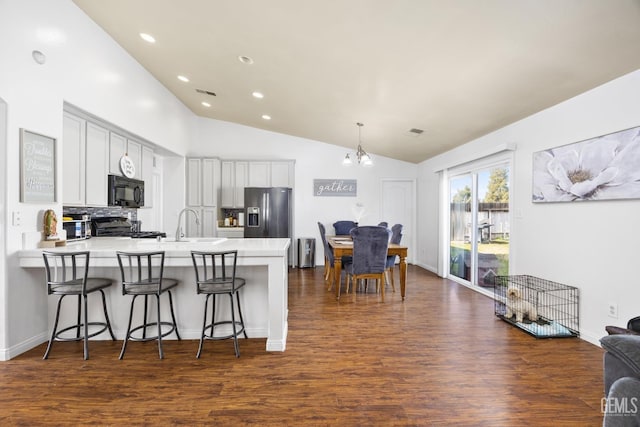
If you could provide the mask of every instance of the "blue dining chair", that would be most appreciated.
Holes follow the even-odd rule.
[[[358,225],[356,222],[347,220],[342,220],[340,221],[336,221],[333,225],[335,231],[335,235],[349,235],[350,230],[354,228]]]
[[[328,283],[327,291],[331,290],[336,278],[335,279],[334,258],[333,251],[328,242],[326,236],[326,231],[325,227],[322,223],[318,222],[318,225],[323,245],[324,253],[325,266],[324,273],[324,277],[325,283]],[[343,265],[346,263],[351,261],[352,257],[348,256],[344,256],[341,260]],[[337,286],[341,286],[342,279],[340,276]]]
[[[352,229],[350,233],[353,241],[353,257],[352,261],[345,264],[344,268],[347,274],[346,281],[346,288],[348,293],[350,281],[355,284],[358,280],[365,279],[377,279],[376,292],[380,289],[382,300],[384,302],[384,294],[386,263],[389,240],[389,230],[383,227],[375,226],[363,226]]]
[[[393,255],[391,256],[387,256],[386,263],[386,271],[388,271],[390,276],[390,284],[391,282],[393,292],[395,292],[395,286],[393,272],[397,256]],[[400,224],[395,224],[391,230],[391,237],[389,243],[396,244],[400,244],[402,237],[402,232],[403,226]]]
[[[388,223],[385,221],[383,221],[379,223],[378,226],[382,226],[386,228],[388,228]]]

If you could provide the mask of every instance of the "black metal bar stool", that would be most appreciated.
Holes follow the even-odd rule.
[[[84,357],[86,361],[89,357],[88,339],[98,335],[108,330],[112,340],[115,340],[107,311],[104,289],[110,287],[113,283],[112,279],[88,277],[90,251],[70,252],[55,252],[43,251],[45,267],[48,295],[59,295],[54,324],[50,339],[43,359],[47,359],[54,341],[84,341]],[[58,330],[58,326],[61,306],[64,296],[78,295],[77,319],[76,323]],[[97,291],[101,292],[105,322],[88,322],[88,295]],[[76,329],[75,337],[64,336],[66,332]],[[89,326],[100,326],[99,330],[89,333]]]
[[[238,334],[242,333],[246,339],[247,337],[239,297],[239,291],[245,284],[245,279],[236,277],[237,251],[228,251],[213,252],[191,251],[196,278],[197,294],[206,294],[204,309],[203,324],[198,351],[196,358],[200,358],[204,340],[220,340],[233,338],[236,358],[240,356],[238,341]],[[228,294],[230,302],[230,320],[215,320],[216,294]],[[232,333],[222,336],[215,336],[214,327],[222,325],[231,325]],[[207,324],[207,315],[209,298],[212,297],[211,312],[211,321]],[[236,297],[239,320],[236,320],[234,297]]]
[[[116,253],[122,276],[122,295],[133,295],[131,305],[127,331],[119,359],[124,357],[128,341],[148,341],[157,340],[160,359],[163,359],[162,338],[174,332],[180,341],[173,305],[171,289],[175,288],[178,284],[178,280],[164,277],[164,261],[165,251],[147,252],[124,252],[118,251]],[[142,324],[132,327],[132,322],[135,303],[138,296],[144,296],[144,310]],[[164,293],[168,294],[172,322],[162,321],[161,316],[160,296]],[[153,323],[147,320],[148,296],[156,296],[156,319]],[[147,330],[150,326],[158,328],[154,336],[147,336]],[[141,330],[141,336],[133,336],[134,333]],[[163,326],[169,326],[168,330],[163,331]]]

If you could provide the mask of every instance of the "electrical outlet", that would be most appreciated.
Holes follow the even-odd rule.
[[[618,318],[618,307],[616,303],[614,303],[610,302],[608,305],[608,316],[612,318]]]
[[[19,211],[13,211],[12,214],[12,225],[15,226],[21,226],[21,212]]]

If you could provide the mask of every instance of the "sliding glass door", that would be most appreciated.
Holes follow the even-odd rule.
[[[509,215],[509,175],[510,168],[508,162],[467,171],[451,176],[449,180],[449,215],[450,219],[449,236],[449,252],[450,258],[449,275],[476,286],[489,287],[493,286],[493,278],[497,275],[507,275],[509,271],[509,242],[510,238]]]

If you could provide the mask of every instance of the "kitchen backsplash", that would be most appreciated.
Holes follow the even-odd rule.
[[[110,217],[122,217],[130,219],[132,221],[137,221],[137,209],[133,208],[109,207],[75,207],[63,206],[63,216],[71,214],[86,214],[91,216],[91,218]]]

